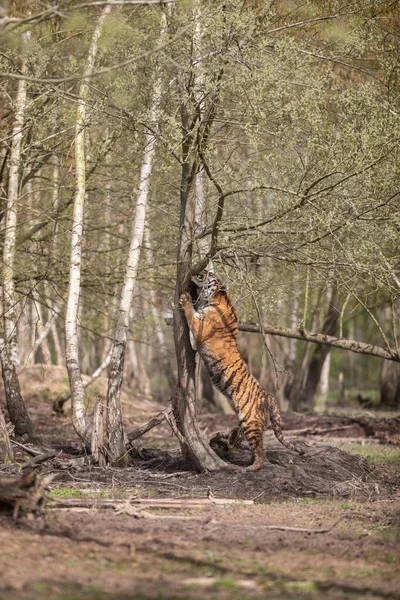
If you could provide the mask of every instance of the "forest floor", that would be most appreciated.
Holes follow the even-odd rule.
[[[0,512],[0,600],[79,600],[188,599],[244,600],[253,598],[316,599],[323,595],[328,600],[360,598],[373,600],[381,598],[400,599],[400,418],[351,410],[319,415],[284,414],[286,437],[305,441],[308,449],[302,458],[281,447],[269,431],[266,436],[267,458],[264,469],[252,474],[240,469],[200,474],[185,470],[177,444],[166,422],[136,441],[131,468],[101,468],[87,464],[68,417],[52,413],[52,400],[58,387],[47,381],[45,386],[28,377],[25,394],[32,417],[46,447],[58,450],[58,455],[37,468],[40,473],[53,473],[47,507],[38,517],[27,513],[14,520],[9,512]],[[127,431],[143,423],[164,407],[151,400],[130,400],[124,395]],[[229,429],[235,421],[232,416],[204,415],[201,425],[208,435]],[[244,466],[251,455],[244,450],[228,459]],[[0,475],[16,474],[20,467],[0,465]],[[29,457],[16,447],[16,459],[21,463]],[[189,504],[198,498],[203,504]]]

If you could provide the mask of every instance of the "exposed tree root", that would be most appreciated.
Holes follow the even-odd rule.
[[[35,471],[28,471],[21,476],[0,479],[0,510],[13,510],[13,517],[16,519],[19,515],[20,511],[38,513],[43,507],[46,500],[45,491],[50,482],[54,479],[55,475],[38,476]]]

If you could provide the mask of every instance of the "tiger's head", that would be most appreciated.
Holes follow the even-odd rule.
[[[193,303],[201,306],[208,303],[217,292],[226,292],[227,289],[218,277],[211,271],[205,270],[191,278],[196,287],[197,297]]]

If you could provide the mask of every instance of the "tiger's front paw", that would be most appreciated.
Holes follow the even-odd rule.
[[[187,306],[192,305],[192,301],[191,296],[188,292],[184,293],[180,296],[180,305],[183,307]]]

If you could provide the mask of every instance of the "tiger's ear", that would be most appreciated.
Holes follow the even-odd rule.
[[[224,283],[219,289],[220,292],[225,292],[225,294],[228,290],[227,286]]]

